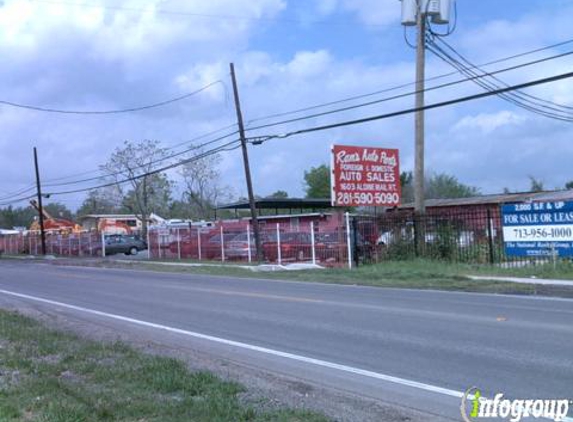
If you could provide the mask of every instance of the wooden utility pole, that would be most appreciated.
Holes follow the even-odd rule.
[[[244,166],[250,208],[251,214],[251,218],[255,240],[257,261],[262,263],[262,251],[259,226],[251,177],[246,140],[238,90],[234,68],[234,64],[230,62],[230,69],[233,88],[239,133],[241,143]]]
[[[34,158],[36,178],[38,204],[39,218],[41,237],[41,241],[42,255],[46,255],[46,244],[45,240],[44,219],[41,188],[39,169],[37,154],[37,150],[35,146],[33,150],[34,152]]]
[[[424,184],[425,180],[424,171],[425,128],[424,103],[425,75],[425,40],[426,28],[425,15],[422,10],[418,10],[417,18],[418,24],[418,28],[416,52],[416,88],[415,107],[418,110],[415,115],[415,160],[414,183],[414,195],[415,211],[419,214],[425,213],[424,190]]]

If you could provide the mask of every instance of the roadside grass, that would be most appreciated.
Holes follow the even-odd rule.
[[[319,270],[273,271],[256,272],[246,269],[221,266],[192,267],[157,265],[152,262],[143,265],[135,264],[116,265],[124,268],[145,269],[153,271],[252,278],[331,283],[337,284],[400,288],[449,290],[456,291],[519,294],[535,294],[539,292],[538,286],[519,284],[493,280],[472,280],[467,277],[468,266],[449,265],[435,261],[415,260],[406,262],[400,262],[396,261],[373,265],[364,265],[351,270],[344,268],[331,268]]]
[[[568,280],[573,280],[573,260],[562,259],[555,262],[537,263],[533,262],[519,267],[504,268],[497,266],[475,266],[475,270],[471,274],[488,275],[496,275],[508,277],[535,278],[555,279]]]
[[[322,416],[307,412],[290,410],[262,411],[251,405],[242,403],[238,395],[245,390],[240,384],[221,380],[207,372],[190,372],[182,362],[174,359],[143,354],[121,343],[100,343],[79,338],[71,334],[50,330],[34,320],[15,313],[0,310],[0,421],[5,422],[27,421],[54,422],[143,421],[147,422],[234,421],[275,422],[322,422],[327,420]]]
[[[536,278],[545,278],[573,280],[573,262],[566,260],[558,261],[555,266],[551,263],[505,268],[484,264],[466,264],[435,260],[421,259],[387,261],[377,264],[360,266],[351,270],[344,268],[327,268],[319,270],[275,271],[252,271],[247,268],[242,268],[230,262],[225,265],[219,265],[215,262],[197,261],[144,261],[122,262],[95,260],[82,260],[73,259],[64,261],[52,261],[56,265],[81,265],[118,268],[124,268],[162,272],[186,273],[206,275],[284,280],[397,288],[426,289],[472,292],[573,297],[573,288],[565,286],[548,286],[535,284]],[[531,284],[519,284],[501,280],[471,280],[472,275],[498,277],[518,277],[531,279]],[[208,265],[196,266],[164,265],[171,262],[176,263],[200,263]]]

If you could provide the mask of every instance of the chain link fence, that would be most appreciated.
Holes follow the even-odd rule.
[[[509,256],[505,251],[500,209],[496,206],[491,208],[432,210],[423,215],[418,215],[411,211],[394,210],[375,216],[341,214],[332,224],[321,224],[297,219],[297,223],[267,221],[260,224],[261,239],[260,254],[263,263],[276,264],[307,263],[333,267],[349,267],[366,264],[420,258],[458,263],[493,265],[504,267],[517,267],[540,263],[554,262],[560,258],[549,242],[547,253],[532,257]],[[151,227],[145,240],[135,253],[146,248],[144,257],[159,260],[189,260],[246,263],[259,262],[254,232],[249,220],[228,220],[217,222],[209,226]],[[68,234],[46,233],[46,253],[59,256],[97,256],[130,251],[112,246],[113,236],[102,237],[100,233],[94,231]],[[23,234],[0,236],[0,253],[41,255],[40,232],[29,231]],[[119,242],[124,238],[117,236]]]
[[[152,228],[148,234],[149,258],[154,259],[183,260],[207,260],[225,262],[239,262],[250,263],[259,261],[253,228],[248,221],[230,223],[220,222],[214,227]],[[348,262],[348,246],[345,226],[329,231],[321,231],[311,220],[294,226],[289,223],[268,223],[260,226],[261,256],[263,262],[273,264],[308,263],[335,266]]]
[[[355,256],[368,263],[376,263],[391,260],[407,260],[419,258],[457,263],[484,264],[502,267],[520,267],[533,264],[546,264],[561,259],[552,246],[551,242],[546,243],[547,252],[533,257],[512,256],[507,254],[504,245],[500,207],[491,208],[432,210],[423,215],[418,215],[411,211],[391,211],[378,216],[354,216],[351,221],[357,235],[354,243]]]
[[[96,256],[101,256],[103,252],[101,235],[96,232],[89,232],[71,233],[65,234],[59,233],[45,232],[45,245],[47,254],[61,256],[77,256],[81,257]],[[0,252],[10,255],[38,255],[42,254],[42,245],[40,231],[29,231],[21,234],[0,235]]]

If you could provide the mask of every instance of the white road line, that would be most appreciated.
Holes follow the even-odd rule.
[[[434,393],[460,398],[464,396],[463,392],[453,390],[419,382],[340,364],[290,353],[244,343],[213,336],[131,318],[64,303],[42,298],[0,289],[0,293],[16,297],[53,305],[73,310],[148,327],[210,341],[217,343],[240,348],[305,363],[337,370],[414,388]],[[573,422],[573,418],[565,417],[562,422]],[[473,400],[473,395],[468,398]]]
[[[362,369],[313,358],[281,351],[240,342],[204,334],[163,325],[100,311],[28,295],[0,289],[0,293],[7,295],[53,305],[81,312],[126,322],[192,337],[210,341],[217,343],[253,351],[292,360],[362,376],[410,387],[430,392],[458,398],[463,398],[463,392],[453,390],[419,382]]]

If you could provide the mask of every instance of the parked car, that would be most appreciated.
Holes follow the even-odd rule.
[[[290,233],[282,233],[280,236],[280,247],[281,261],[303,261],[311,259],[312,255],[312,247],[311,234],[308,232],[292,232]],[[278,254],[279,250],[277,237],[275,235],[272,239],[268,239],[264,241],[262,246],[265,259],[272,262],[274,261],[278,261]]]
[[[254,236],[251,232],[249,239],[247,233],[242,233],[232,238],[227,244],[225,250],[225,254],[228,259],[237,260],[243,260],[248,259],[250,253],[251,257],[256,256],[256,248]]]
[[[237,260],[247,260],[249,255],[249,248],[253,260],[256,256],[256,249],[254,233],[250,232],[250,238],[248,241],[246,232],[237,235],[228,242],[225,247],[225,254],[228,259]],[[267,242],[276,242],[276,232],[260,231],[261,245],[264,251],[264,244]]]
[[[139,251],[147,249],[147,244],[137,236],[133,235],[109,235],[105,237],[105,254],[110,255],[122,253],[126,255],[137,255]],[[98,246],[95,250],[98,255],[102,254],[101,246]]]
[[[341,235],[337,232],[318,232],[315,237],[315,242],[316,258],[322,262],[335,262],[340,261],[342,256],[346,251],[347,246],[346,243],[346,237]]]
[[[229,247],[229,243],[240,233],[234,232],[228,232],[223,234],[222,239],[220,233],[214,235],[208,238],[206,242],[202,246],[202,259],[209,259],[213,260],[222,258],[222,250],[224,248],[225,258],[227,258],[227,252]],[[221,239],[223,242],[223,247],[222,249],[221,243]]]
[[[198,237],[197,232],[186,232],[179,235],[179,243],[176,239],[171,242],[168,247],[170,252],[176,256],[179,252],[183,258],[188,258],[199,259],[199,241]],[[199,234],[203,240],[207,241],[206,240],[203,234]]]
[[[326,232],[318,233],[316,237],[316,241],[315,245],[317,258],[321,261],[330,262],[338,261],[342,259],[346,256],[348,247],[346,233],[335,231],[333,232]],[[370,242],[364,238],[362,234],[358,231],[355,236],[354,231],[350,231],[350,236],[351,246],[353,254],[357,253],[360,260],[368,260],[371,258],[374,248]]]

